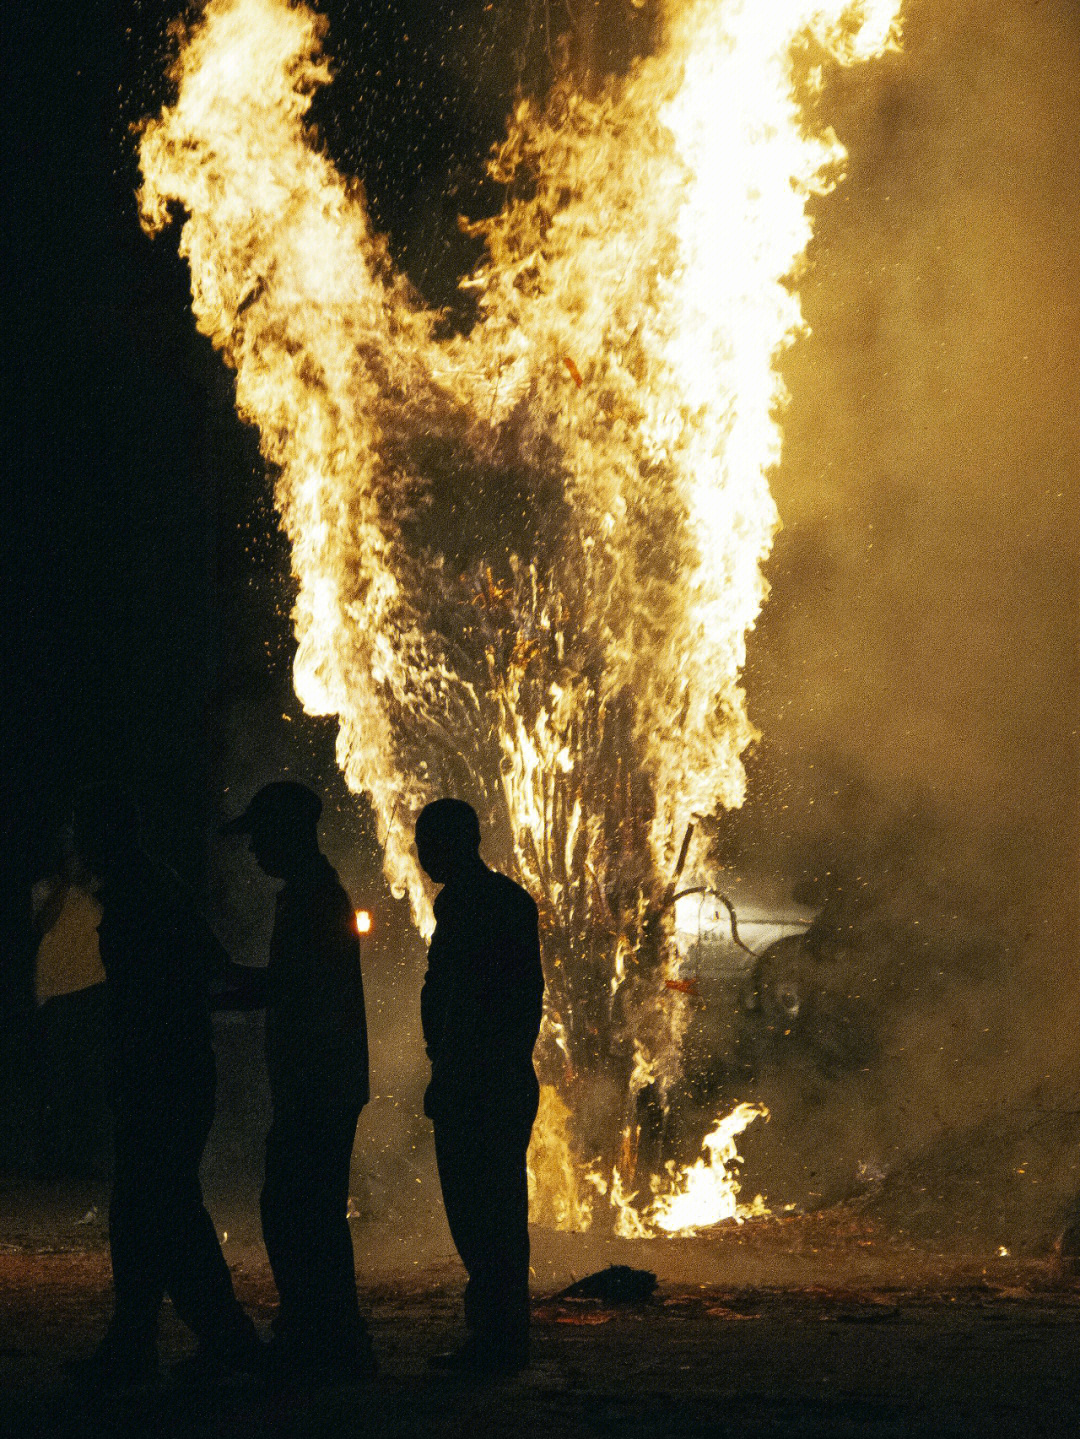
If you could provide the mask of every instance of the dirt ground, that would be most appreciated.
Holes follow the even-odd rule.
[[[444,1232],[406,1233],[373,1225],[353,1225],[360,1287],[383,1371],[375,1385],[272,1398],[248,1383],[192,1391],[170,1382],[106,1402],[81,1394],[66,1377],[65,1364],[90,1350],[107,1322],[110,1302],[103,1191],[91,1187],[0,1193],[0,1434],[6,1439],[34,1436],[146,1435],[206,1439],[268,1435],[481,1438],[488,1436],[637,1439],[655,1435],[911,1436],[1080,1434],[1080,1282],[1061,1279],[1055,1259],[931,1253],[883,1236],[856,1215],[761,1222],[690,1241],[632,1242],[534,1232],[534,1364],[526,1374],[503,1382],[471,1383],[430,1372],[426,1357],[459,1339],[462,1277]],[[611,1263],[625,1263],[657,1273],[658,1289],[649,1302],[624,1308],[552,1299],[567,1282]],[[233,1216],[243,1235],[224,1242],[239,1295],[260,1324],[269,1323],[275,1295],[262,1250],[248,1238],[250,1223]],[[162,1328],[163,1370],[190,1347],[190,1338],[166,1308]]]

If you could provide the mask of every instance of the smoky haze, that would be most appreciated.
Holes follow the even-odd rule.
[[[851,154],[845,184],[815,205],[816,234],[800,289],[811,333],[783,362],[790,393],[783,460],[772,482],[783,523],[767,571],[773,590],[751,641],[746,683],[761,742],[751,763],[749,802],[730,827],[738,864],[815,882],[818,898],[835,891],[857,958],[842,954],[838,976],[856,1010],[870,1006],[877,1044],[852,1074],[796,1091],[775,1075],[775,1123],[745,1144],[795,1188],[808,1183],[822,1141],[848,1173],[862,1160],[926,1179],[961,1225],[1001,1211],[1001,1189],[1043,1164],[1043,1192],[1025,1191],[1033,1226],[1055,1224],[1069,1193],[1080,1193],[1080,969],[1078,965],[1078,668],[1077,501],[1080,314],[1075,265],[1080,199],[1077,134],[1080,111],[1080,12],[1068,3],[1012,6],[909,4],[903,50],[854,82],[831,73],[822,106]],[[1003,1140],[997,1159],[978,1158],[991,1132]]]

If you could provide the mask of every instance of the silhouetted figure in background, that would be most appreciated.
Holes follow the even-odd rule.
[[[543,985],[536,904],[520,886],[486,866],[479,855],[480,833],[476,812],[462,801],[442,798],[423,809],[416,826],[416,849],[422,868],[442,889],[434,902],[435,924],[421,1000],[422,1025],[433,1074],[425,1096],[425,1111],[433,1122],[437,1163],[450,1231],[468,1275],[464,1309],[471,1337],[461,1351],[432,1359],[435,1366],[512,1373],[528,1364],[529,1251],[526,1153],[540,1093],[531,1055],[541,1026]]]
[[[107,988],[97,940],[102,908],[93,893],[93,883],[75,853],[70,832],[62,837],[58,868],[33,886],[32,896],[35,933],[35,1064],[40,1105],[37,1141],[38,1171],[42,1178],[107,1174],[112,1151],[112,1126],[107,1099]]]
[[[121,789],[101,786],[80,793],[75,810],[74,843],[87,866],[100,881],[99,949],[106,977],[111,1099],[115,1112],[115,1168],[108,1223],[116,1304],[107,1336],[84,1368],[86,1379],[109,1384],[138,1383],[157,1375],[157,1318],[165,1293],[200,1341],[198,1363],[215,1371],[255,1368],[261,1348],[252,1324],[237,1301],[212,1221],[204,1206],[198,1170],[214,1114],[215,1072],[209,1001],[210,984],[226,958],[176,874],[147,855],[140,841],[138,811]]]
[[[304,785],[280,781],[259,789],[244,814],[224,827],[223,834],[248,833],[254,858],[266,874],[285,881],[278,895],[268,966],[263,970],[232,965],[230,973],[244,1003],[266,1007],[266,1054],[274,1117],[267,1137],[265,1179],[261,1199],[263,1236],[280,1299],[272,1346],[271,1376],[284,1383],[364,1379],[376,1369],[368,1335],[358,1309],[352,1241],[346,1216],[351,1155],[359,1114],[369,1097],[367,1035],[358,938],[353,908],[331,865],[318,849],[317,827],[322,801]]]

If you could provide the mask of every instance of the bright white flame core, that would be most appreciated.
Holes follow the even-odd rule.
[[[297,577],[295,687],[307,711],[339,717],[338,758],[350,787],[371,795],[385,841],[388,878],[409,894],[420,929],[431,929],[430,901],[411,846],[411,818],[437,793],[466,792],[508,844],[519,873],[542,905],[549,997],[540,1057],[548,1079],[570,1092],[578,1076],[614,1066],[631,1101],[647,1071],[663,1099],[678,1068],[686,998],[663,987],[672,952],[662,897],[687,824],[743,802],[741,753],[753,736],[739,681],[747,634],[766,593],[760,570],[777,521],[766,478],[780,454],[783,388],[773,362],[802,326],[791,276],[811,234],[805,203],[836,180],[844,152],[832,134],[811,134],[796,96],[795,56],[811,42],[850,64],[895,43],[898,0],[670,0],[659,50],[595,101],[565,93],[556,120],[523,102],[491,167],[497,178],[529,177],[527,190],[481,227],[487,257],[470,279],[481,317],[468,336],[445,339],[371,231],[361,190],[336,171],[305,128],[312,90],[329,80],[318,16],[285,0],[211,0],[176,62],[177,100],[141,133],[143,224],[158,231],[179,203],[197,322],[237,372],[237,409],[260,431]],[[473,536],[444,534],[488,495],[492,514]]]
[[[651,1222],[666,1233],[692,1234],[703,1228],[731,1219],[741,1222],[745,1217],[764,1212],[760,1195],[749,1209],[740,1207],[737,1201],[740,1186],[731,1174],[731,1167],[740,1161],[736,1145],[736,1138],[759,1116],[769,1118],[765,1106],[742,1103],[722,1119],[703,1141],[704,1156],[680,1173],[669,1171],[670,1187],[667,1193],[658,1192],[648,1216]]]

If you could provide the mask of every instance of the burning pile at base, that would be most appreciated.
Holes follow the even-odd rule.
[[[671,1090],[679,1075],[688,999],[674,981],[673,879],[705,872],[713,818],[744,801],[743,751],[754,736],[739,682],[747,634],[767,593],[760,571],[778,521],[766,477],[780,455],[783,387],[773,362],[803,327],[792,280],[811,234],[806,202],[839,180],[845,153],[832,132],[815,130],[810,106],[826,63],[856,64],[897,43],[898,0],[667,0],[656,51],[591,99],[564,83],[545,109],[523,99],[489,168],[508,189],[503,211],[477,226],[487,257],[462,284],[475,294],[478,318],[467,334],[447,336],[371,232],[362,187],[336,170],[305,123],[313,91],[331,79],[318,16],[285,0],[213,0],[180,45],[174,101],[140,135],[142,221],[158,232],[180,207],[196,320],[236,373],[237,410],[260,432],[297,579],[295,688],[308,712],[338,716],[338,759],[350,787],[372,797],[392,883],[409,896],[417,926],[430,929],[430,900],[410,845],[412,817],[444,792],[468,798],[541,910],[549,1001],[537,1060],[546,1086],[532,1154],[536,1218],[579,1229],[604,1217],[625,1234],[687,1233],[739,1216],[735,1139],[764,1110],[744,1102],[714,1123],[699,1161],[680,1167],[664,1151]]]

